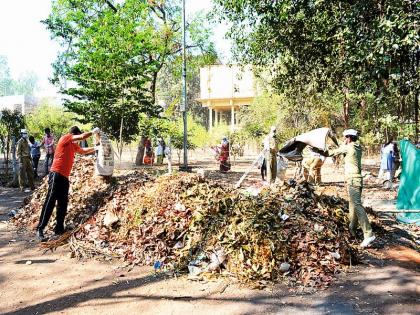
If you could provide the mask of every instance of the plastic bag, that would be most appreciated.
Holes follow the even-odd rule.
[[[97,157],[95,167],[95,174],[103,176],[112,176],[114,168],[114,154],[111,142],[105,134],[101,132],[96,138],[97,145],[95,146],[96,152]]]

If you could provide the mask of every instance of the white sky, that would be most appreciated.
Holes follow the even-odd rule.
[[[56,90],[53,86],[49,84],[48,79],[52,73],[51,63],[55,60],[58,48],[58,44],[51,40],[49,33],[40,21],[48,17],[51,7],[51,0],[0,0],[0,55],[5,55],[8,59],[10,69],[13,77],[17,78],[26,71],[33,71],[37,74],[41,93],[52,93]],[[215,33],[214,39],[218,52],[224,61],[230,56],[230,43],[224,37],[227,27],[223,25],[215,27],[214,33]],[[193,12],[200,10],[211,10],[211,0],[186,0],[186,11],[187,16]]]

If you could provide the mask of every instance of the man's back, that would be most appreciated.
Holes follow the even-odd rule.
[[[74,154],[77,152],[81,152],[82,150],[79,145],[73,142],[73,134],[66,134],[60,138],[55,151],[53,163],[51,167],[51,172],[56,172],[68,178],[70,174],[73,165],[74,159]]]

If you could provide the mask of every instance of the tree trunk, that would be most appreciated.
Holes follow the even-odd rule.
[[[343,90],[344,94],[343,111],[344,121],[344,125],[345,129],[348,129],[349,127],[349,90],[346,86]]]
[[[139,143],[136,156],[136,160],[135,164],[138,166],[143,165],[143,161],[145,150],[145,145],[146,137],[142,136]]]
[[[6,169],[6,175],[9,176],[9,168],[10,146],[10,139],[9,134],[6,138],[6,143],[4,156]]]
[[[364,120],[365,118],[366,102],[364,98],[362,98],[360,102],[360,106],[361,108],[360,113],[361,129],[361,133],[364,134],[365,127]]]
[[[152,100],[152,104],[155,104],[156,100],[156,94],[157,80],[158,72],[155,72],[153,75],[152,83],[151,84]]]

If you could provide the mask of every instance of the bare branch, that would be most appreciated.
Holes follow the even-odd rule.
[[[116,13],[117,11],[116,7],[108,0],[105,0],[105,1],[110,8]]]

